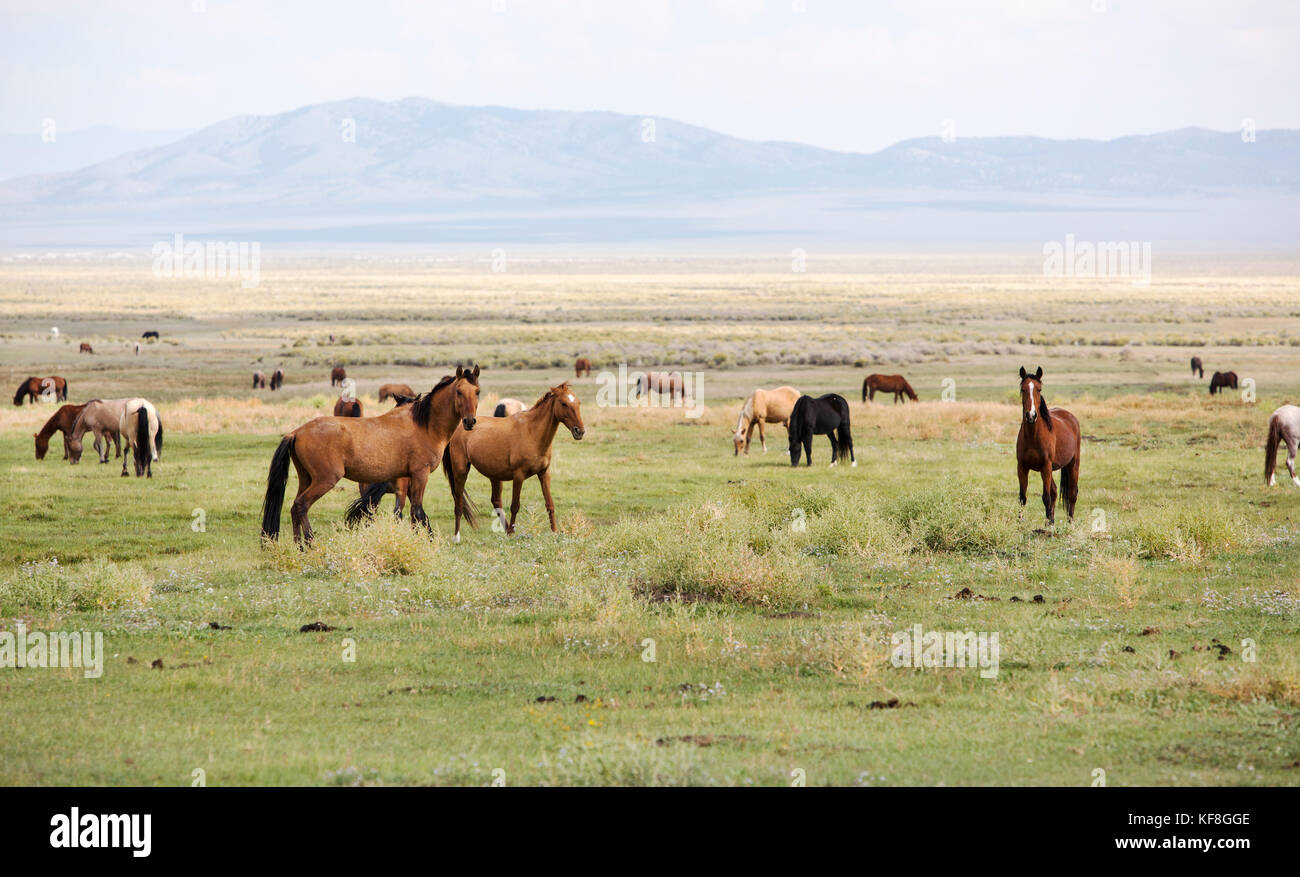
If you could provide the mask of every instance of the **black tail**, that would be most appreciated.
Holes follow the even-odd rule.
[[[493,416],[497,418],[502,418],[506,416],[506,407],[504,403],[498,403],[494,410]]]
[[[851,435],[849,405],[844,398],[836,395],[833,402],[842,421],[835,432],[835,446],[836,460],[841,460],[845,458],[853,459],[853,444]]]
[[[1266,442],[1265,471],[1265,483],[1269,484],[1272,479],[1276,468],[1278,448],[1281,438],[1281,418],[1275,415],[1270,418],[1268,434]]]
[[[348,527],[355,527],[364,520],[371,519],[381,500],[387,493],[394,492],[391,482],[384,481],[371,484],[358,498],[349,505],[345,515],[345,521]]]
[[[161,455],[163,444],[163,428],[160,416],[157,416],[158,425],[155,437],[155,448],[159,459],[161,459]]]
[[[146,407],[142,405],[137,412],[137,425],[134,452],[134,459],[137,476],[141,475],[151,464],[152,456],[149,435],[148,412]]]
[[[57,401],[62,401],[66,402],[68,395],[68,385],[66,381],[61,392],[61,398],[56,398]]]
[[[463,489],[460,501],[460,512],[471,528],[478,528],[478,513],[476,505],[469,496],[467,489]],[[448,482],[453,500],[453,514],[455,513],[456,505],[455,489],[451,467],[450,449],[449,444],[443,451],[441,467]]]
[[[262,536],[271,539],[277,539],[280,531],[280,517],[294,442],[294,436],[290,435],[283,438],[275,453],[271,462],[267,480],[267,488],[263,506]]]

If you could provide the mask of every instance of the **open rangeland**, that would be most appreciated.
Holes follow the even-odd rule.
[[[1300,266],[1273,256],[1168,259],[1149,285],[1044,279],[1034,260],[915,256],[823,259],[821,273],[782,274],[779,260],[513,261],[510,274],[492,274],[481,261],[301,257],[264,265],[258,296],[230,284],[154,280],[141,265],[77,258],[0,262],[0,377],[12,387],[30,374],[66,375],[74,402],[147,395],[169,431],[152,479],[120,478],[117,465],[35,458],[33,436],[54,410],[49,402],[0,410],[0,630],[103,632],[103,675],[89,680],[81,669],[0,669],[0,784],[189,784],[200,767],[208,784],[711,784],[1094,784],[1251,784],[1300,784],[1300,490],[1263,481],[1268,414],[1300,399]],[[557,436],[551,468],[560,533],[552,535],[536,481],[526,482],[516,535],[483,526],[452,545],[450,494],[436,472],[425,499],[433,534],[393,519],[386,501],[373,523],[349,531],[341,521],[357,485],[343,480],[313,507],[316,545],[259,544],[261,498],[281,434],[333,408],[330,368],[343,364],[368,412],[379,412],[378,386],[399,381],[424,392],[459,363],[481,363],[481,417],[507,396],[530,402],[572,375],[577,349],[603,366],[573,385],[588,432],[580,442]],[[1077,416],[1083,435],[1078,507],[1046,531],[1036,492],[1022,512],[1016,474],[1020,367],[1044,370],[1043,397]],[[857,467],[831,468],[824,438],[810,467],[790,467],[783,427],[773,425],[769,452],[735,456],[732,435],[741,403],[757,387],[786,386],[849,398]],[[618,364],[693,374],[695,411],[602,405],[601,378]],[[997,667],[895,667],[893,637],[921,631],[998,636]],[[921,401],[906,405],[857,402],[864,376],[905,372]],[[1187,367],[1194,354],[1212,371],[1236,371],[1241,389],[1212,396]],[[280,394],[250,390],[250,371],[286,372]],[[472,472],[467,492],[485,510],[489,482]],[[133,350],[144,329],[159,329],[161,341]],[[79,358],[74,338],[92,343],[97,355]]]

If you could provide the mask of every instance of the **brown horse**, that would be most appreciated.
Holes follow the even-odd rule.
[[[63,433],[64,454],[63,459],[69,459],[69,437],[75,425],[78,416],[85,407],[85,403],[78,405],[67,404],[62,406],[47,421],[40,431],[34,434],[36,459],[43,460],[48,450],[49,440],[55,432],[59,431]],[[120,444],[118,453],[120,457]]]
[[[267,385],[267,380],[265,374],[260,371],[255,371],[253,377],[253,382],[252,389],[265,389]]]
[[[461,517],[465,517],[472,527],[477,526],[477,516],[473,506],[465,496],[465,483],[471,465],[492,482],[492,505],[508,534],[513,533],[523,484],[528,477],[537,476],[541,486],[552,532],[557,532],[555,508],[550,489],[550,465],[553,440],[560,424],[566,425],[575,440],[581,440],[585,432],[579,402],[567,382],[550,389],[528,410],[507,418],[484,420],[473,432],[457,428],[443,452],[443,468],[451,489],[455,514],[454,542],[459,542]],[[513,487],[510,519],[506,523],[502,506],[502,486],[505,481],[512,481]]]
[[[667,393],[671,402],[679,396],[685,403],[685,386],[683,376],[678,372],[652,372],[638,375],[636,385],[636,398],[641,398],[651,392],[655,392],[661,395]]]
[[[592,369],[592,363],[590,359],[585,357],[576,358],[575,365],[575,378],[581,378],[585,375],[589,377]]]
[[[277,368],[272,375],[270,382],[270,390],[274,391],[279,389],[284,380],[284,374],[282,370]]]
[[[791,386],[783,386],[772,390],[756,389],[746,400],[741,409],[733,435],[734,455],[748,455],[753,431],[757,426],[763,451],[767,453],[764,424],[780,424],[789,429],[789,419],[795,403],[801,394]]]
[[[871,374],[864,380],[862,388],[862,401],[874,400],[874,395],[876,391],[893,393],[895,405],[906,396],[912,401],[918,401],[918,397],[910,385],[902,375],[891,375]]]
[[[116,457],[122,457],[120,425],[128,399],[91,400],[84,404],[75,421],[70,434],[65,438],[69,462],[74,465],[78,463],[83,451],[83,437],[86,432],[93,432],[94,438],[93,445],[100,463],[109,463],[108,451],[110,444],[116,448]]]
[[[378,401],[381,403],[387,399],[392,398],[396,403],[399,396],[408,397],[413,397],[417,395],[413,389],[408,385],[396,383],[387,383],[380,386],[378,392]]]
[[[1028,475],[1031,470],[1040,472],[1043,483],[1043,498],[1048,526],[1053,525],[1058,492],[1053,476],[1053,470],[1060,470],[1067,514],[1072,519],[1078,494],[1081,444],[1081,431],[1076,417],[1064,409],[1050,410],[1042,395],[1042,370],[1041,365],[1035,374],[1029,375],[1024,368],[1020,368],[1020,390],[1022,401],[1022,420],[1016,444],[1020,505],[1025,506]]]
[[[331,381],[331,386],[341,385],[346,378],[346,370],[341,366],[336,366],[331,371],[330,379]]]
[[[59,376],[49,376],[44,378],[36,377],[29,377],[18,386],[13,402],[15,406],[22,406],[24,395],[29,404],[35,403],[39,399],[47,399],[48,401],[67,402],[67,381]]]
[[[284,436],[273,457],[268,475],[261,530],[264,538],[278,539],[281,510],[290,461],[299,477],[298,491],[290,510],[296,542],[310,542],[313,534],[308,518],[309,508],[343,478],[367,484],[410,478],[411,522],[430,525],[421,503],[429,475],[440,463],[446,443],[459,423],[466,431],[475,429],[479,390],[477,365],[471,372],[458,366],[455,376],[446,376],[430,391],[410,405],[401,405],[375,418],[318,417]]]
[[[1202,362],[1199,356],[1193,356],[1190,360],[1192,376],[1202,379],[1204,378],[1204,370]]]
[[[1212,396],[1226,388],[1238,389],[1238,377],[1236,373],[1231,371],[1227,372],[1215,372],[1211,379],[1209,387],[1209,392]]]
[[[333,416],[338,417],[351,417],[358,418],[362,417],[362,405],[360,400],[355,399],[347,400],[341,397],[336,402],[333,411]]]
[[[92,354],[94,353],[92,346],[88,343],[84,342],[80,342],[79,353]]]

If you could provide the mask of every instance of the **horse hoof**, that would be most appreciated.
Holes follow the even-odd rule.
[[[460,535],[458,532],[454,534],[453,541],[454,544],[460,544]]]
[[[857,464],[855,460],[854,460],[851,465],[851,468],[855,468]]]
[[[1300,477],[1293,477],[1292,480],[1294,485],[1298,488],[1300,488]]]

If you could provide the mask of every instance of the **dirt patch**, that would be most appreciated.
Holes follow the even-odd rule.
[[[677,742],[693,744],[702,747],[706,747],[721,743],[745,743],[748,738],[742,735],[684,735],[673,737],[664,737],[656,739],[656,745],[663,746]]]

